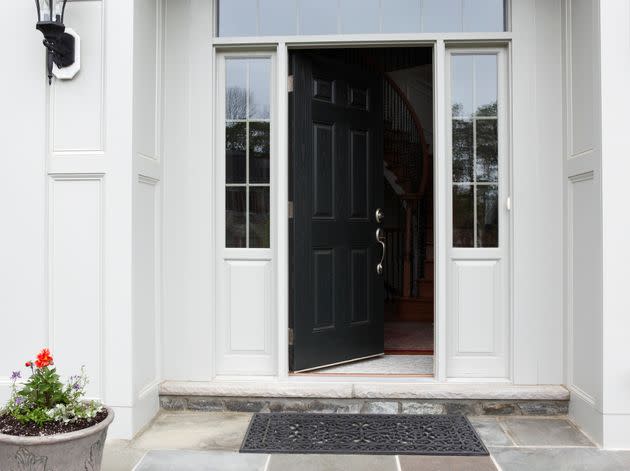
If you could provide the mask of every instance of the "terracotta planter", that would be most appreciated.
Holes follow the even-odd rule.
[[[28,437],[0,434],[0,471],[100,471],[102,456],[108,428],[114,417],[114,411],[107,407],[108,415],[105,420],[91,427],[73,432],[40,437]]]

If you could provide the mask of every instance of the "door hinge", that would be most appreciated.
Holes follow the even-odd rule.
[[[293,219],[294,215],[293,203],[294,202],[290,201],[288,203],[288,217],[289,219]]]
[[[289,75],[287,81],[287,88],[289,93],[293,92],[294,90],[294,77],[293,75]]]
[[[294,344],[294,330],[291,328],[289,328],[288,331],[288,344],[289,346],[293,346]]]

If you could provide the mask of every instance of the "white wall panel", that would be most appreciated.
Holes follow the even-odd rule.
[[[507,378],[508,374],[509,316],[507,283],[504,262],[499,259],[493,260],[489,258],[482,260],[451,260],[449,270],[450,275],[449,292],[449,311],[446,328],[447,356],[447,376],[453,378],[479,377],[488,378]]]
[[[158,159],[157,130],[159,115],[158,85],[160,80],[161,63],[158,59],[161,40],[158,34],[159,18],[159,2],[152,0],[136,0],[134,7],[134,107],[137,111],[134,116],[134,144],[135,152],[145,157],[152,159]]]
[[[261,375],[270,374],[275,371],[276,362],[275,351],[275,332],[277,321],[274,316],[273,305],[273,273],[271,260],[260,260],[226,259],[222,264],[218,289],[216,328],[216,375],[235,375],[240,374]]]
[[[103,3],[99,1],[87,1],[68,4],[65,17],[65,23],[76,31],[81,38],[81,71],[71,80],[54,80],[51,90],[51,107],[52,121],[51,144],[53,153],[80,153],[102,152],[104,148],[104,87],[103,74],[104,48],[103,25]]]
[[[457,331],[457,353],[480,353],[491,354],[496,353],[495,336],[495,320],[498,316],[496,298],[500,288],[498,276],[497,261],[454,261],[453,284],[457,322],[454,327]]]
[[[134,384],[136,393],[156,383],[159,379],[161,352],[159,348],[159,315],[158,290],[160,285],[159,278],[159,233],[160,229],[159,216],[159,189],[158,182],[152,179],[141,177],[135,188],[134,199],[134,253],[133,257],[134,269],[134,317],[133,321],[134,337],[134,364],[136,368],[134,376]]]
[[[572,0],[570,11],[570,33],[571,37],[570,64],[570,101],[571,111],[569,115],[571,155],[581,154],[592,149],[594,144],[594,135],[595,127],[593,122],[594,110],[594,49],[596,45],[594,41],[594,26],[597,19],[595,4],[592,0]]]
[[[602,349],[601,296],[601,254],[592,248],[601,246],[601,234],[599,225],[594,221],[593,216],[598,214],[601,203],[597,185],[593,173],[589,172],[583,176],[571,178],[568,191],[569,219],[568,232],[570,252],[569,264],[571,268],[570,309],[568,324],[571,330],[569,347],[571,356],[570,385],[580,391],[590,399],[595,400],[600,397]]]
[[[84,176],[80,175],[60,176],[53,175],[50,180],[49,195],[49,298],[50,308],[49,312],[50,346],[60,373],[64,375],[76,374],[84,364],[91,379],[88,388],[89,396],[102,398],[102,285],[103,249],[102,245],[103,225],[102,202],[102,176]]]

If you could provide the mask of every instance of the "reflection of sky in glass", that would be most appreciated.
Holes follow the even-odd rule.
[[[477,55],[475,58],[475,108],[478,112],[480,108],[486,108],[497,103],[497,55]],[[487,112],[483,115],[488,116]],[[494,112],[492,115],[496,115]]]
[[[238,36],[255,35],[257,32],[256,21],[256,0],[221,0],[219,10],[219,32],[220,36]]]
[[[470,116],[474,113],[485,116],[496,116],[497,90],[497,55],[453,55],[452,60],[452,114],[457,117]]]
[[[219,32],[221,36],[282,35],[306,35],[367,33],[420,32],[495,32],[504,30],[504,0],[221,0],[219,7]],[[299,25],[296,29],[296,16]]]
[[[231,119],[242,119],[246,118],[246,99],[247,77],[247,60],[241,59],[226,59],[226,118]]]
[[[341,33],[367,33],[379,31],[379,0],[341,0],[340,6],[341,24]]]
[[[462,0],[424,0],[422,8],[423,24],[423,32],[439,32],[450,31],[454,32],[462,30]]]
[[[457,116],[471,116],[473,109],[473,86],[472,82],[473,68],[473,56],[469,55],[456,55],[452,57],[452,96],[453,114]]]
[[[296,0],[259,0],[260,22],[260,35],[293,35],[297,34],[297,4]]]
[[[498,32],[504,30],[503,7],[503,0],[464,0],[463,5],[463,31],[468,32]]]
[[[417,32],[421,31],[421,0],[387,0],[387,8],[382,8],[382,32],[386,33],[409,32]]]
[[[266,58],[262,59],[252,59],[249,63],[249,85],[250,89],[249,94],[249,117],[253,119],[269,119],[270,99],[270,60]]]
[[[338,4],[337,0],[299,0],[299,10],[300,20],[299,34],[305,35],[312,34],[336,34],[337,30]]]

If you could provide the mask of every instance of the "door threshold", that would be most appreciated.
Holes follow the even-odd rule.
[[[304,374],[314,372],[318,370],[343,365],[370,359],[380,357],[385,355],[385,353],[377,353],[379,354],[370,355],[363,357],[342,361],[328,364],[300,370],[294,372],[290,372],[290,374]]]
[[[316,376],[323,377],[360,377],[364,378],[368,377],[379,378],[434,378],[434,374],[400,374],[390,373],[392,374],[384,373],[337,373],[309,371],[305,372],[290,372],[288,376],[297,377],[306,377],[310,376],[312,377]]]

